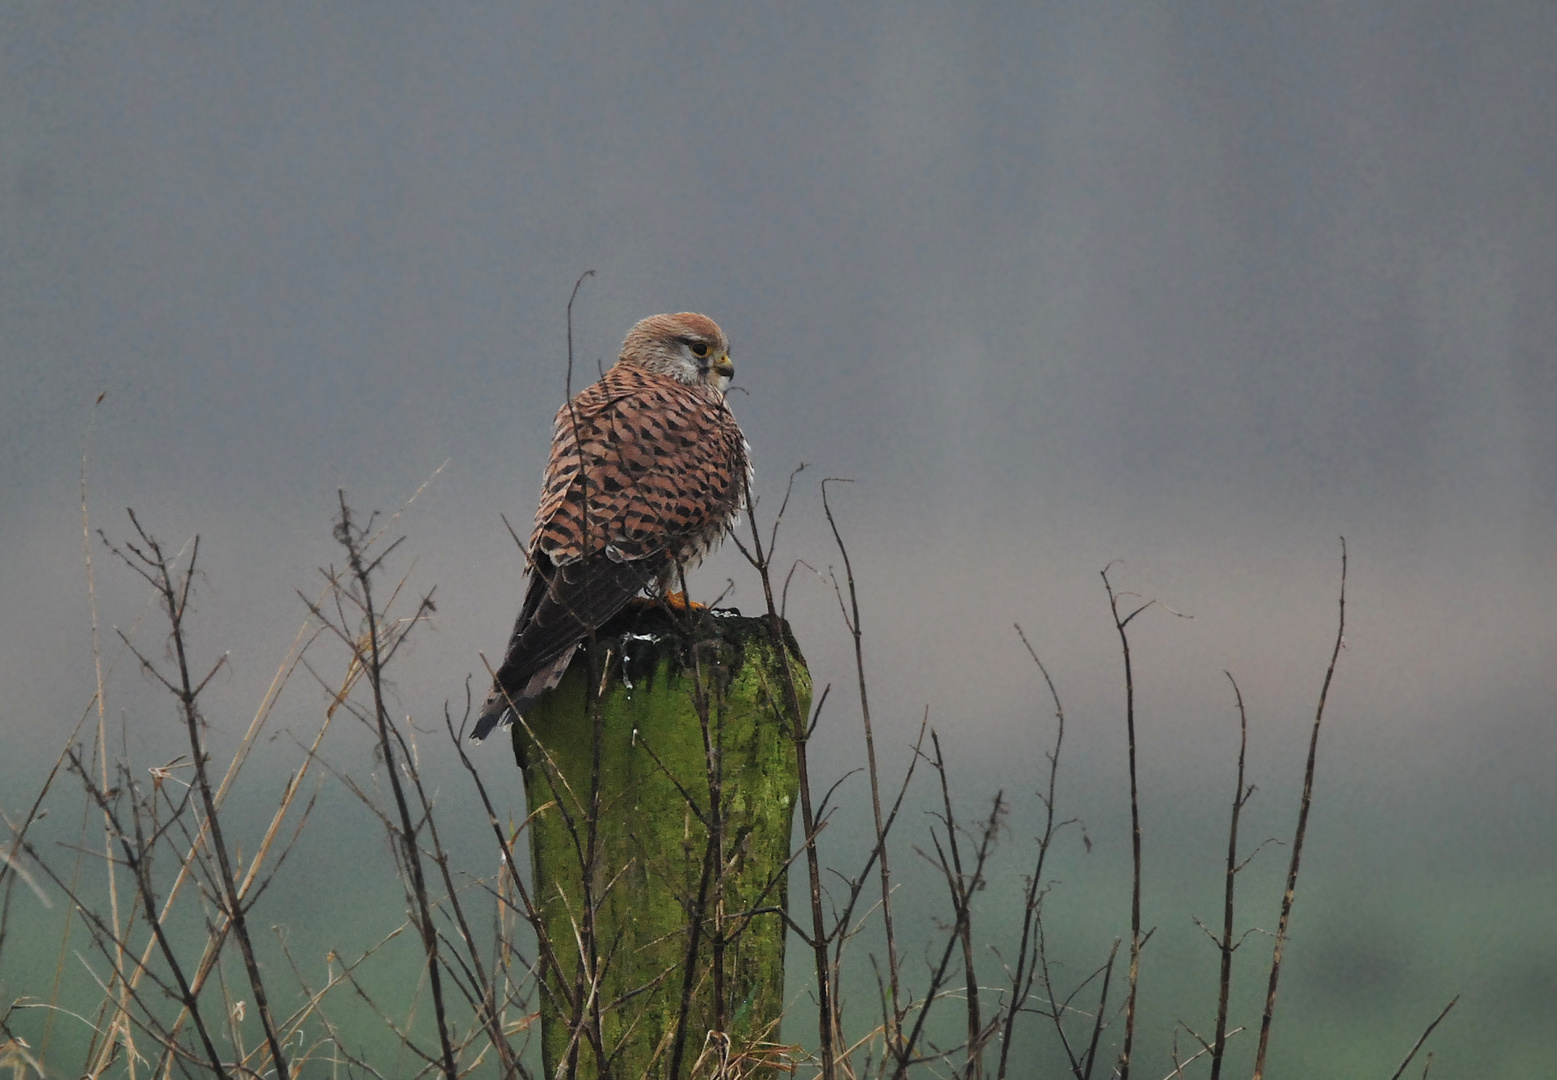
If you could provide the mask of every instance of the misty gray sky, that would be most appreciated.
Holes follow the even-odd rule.
[[[1494,832],[1545,867],[1557,860],[1557,664],[1557,7],[1543,2],[868,5],[62,4],[0,2],[0,667],[11,762],[50,759],[93,695],[77,483],[92,404],[92,521],[122,537],[128,505],[175,545],[200,532],[208,563],[200,610],[210,653],[234,650],[215,723],[244,723],[303,615],[297,596],[328,560],[336,489],[366,508],[393,509],[447,460],[450,464],[403,520],[421,586],[438,585],[439,616],[401,679],[408,702],[431,712],[500,648],[518,600],[521,561],[498,515],[527,527],[565,374],[565,301],[578,274],[575,386],[587,380],[641,315],[692,308],[717,318],[734,341],[740,416],[768,508],[804,460],[785,556],[831,565],[814,480],[832,474],[859,570],[882,720],[898,746],[926,704],[993,773],[1031,765],[1032,680],[1009,626],[1022,621],[1078,714],[1078,753],[1117,754],[1118,661],[1096,572],[1119,556],[1119,581],[1197,618],[1138,622],[1151,755],[1174,777],[1198,775],[1230,724],[1224,666],[1239,676],[1270,747],[1301,737],[1333,632],[1339,534],[1351,542],[1354,607],[1326,747],[1336,808],[1398,804],[1430,815],[1461,854]],[[802,573],[794,618],[820,682],[851,677],[830,591]],[[145,597],[96,550],[104,624],[130,625]],[[707,594],[736,577],[735,603],[759,600],[728,549],[701,574]]]
[[[501,638],[520,568],[498,514],[527,521],[564,377],[564,305],[575,276],[594,268],[577,304],[577,380],[586,379],[641,314],[688,308],[712,313],[734,338],[741,415],[769,494],[796,463],[859,481],[845,496],[886,630],[926,624],[877,646],[883,663],[1000,638],[1011,620],[1096,621],[1095,570],[1110,557],[1147,561],[1135,586],[1159,591],[1166,572],[1205,568],[1174,602],[1193,609],[1201,589],[1234,595],[1261,622],[1260,591],[1301,572],[1305,590],[1330,591],[1337,534],[1352,537],[1358,582],[1418,608],[1408,628],[1464,649],[1534,647],[1522,677],[1539,679],[1556,632],[1551,538],[1557,519],[1557,132],[1556,14],[1544,4],[1085,5],[795,7],[783,17],[709,7],[185,5],[115,8],[14,3],[0,9],[0,312],[4,369],[0,602],[31,617],[6,620],[8,680],[80,644],[84,612],[76,486],[87,419],[100,392],[92,477],[100,518],[134,504],[167,536],[206,535],[220,600],[259,592],[290,618],[291,588],[328,557],[328,521],[339,486],[365,507],[393,507],[447,459],[413,537],[445,599],[438,646],[465,671]],[[1447,662],[1391,638],[1392,660],[1432,681]],[[29,705],[81,696],[63,671]],[[802,502],[798,528],[817,541],[816,507]],[[1225,559],[1247,568],[1238,582],[1215,572]],[[936,620],[967,623],[937,640]]]

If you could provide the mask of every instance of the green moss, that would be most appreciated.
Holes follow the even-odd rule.
[[[594,666],[582,650],[556,691],[536,703],[514,733],[516,753],[525,769],[535,893],[568,986],[555,984],[561,1008],[542,1005],[544,1069],[552,1076],[569,1043],[568,1002],[579,965],[578,939],[584,908],[583,872],[592,771],[592,715],[587,693],[591,667],[602,672],[599,818],[592,880],[597,898],[596,939],[602,970],[601,1023],[611,1076],[628,1078],[668,1076],[690,937],[701,889],[707,889],[681,1071],[688,1075],[719,1015],[714,998],[714,937],[724,934],[724,1028],[736,1053],[776,1038],[783,1002],[785,924],[776,912],[746,917],[753,908],[784,909],[792,815],[798,791],[796,759],[779,664],[764,620],[724,616],[703,619],[695,654],[707,698],[708,734],[717,750],[725,870],[721,888],[703,885],[713,782],[687,646],[671,625],[602,632]],[[802,710],[809,709],[810,679],[785,629]],[[579,1077],[599,1076],[594,1051],[585,1043],[579,1051]]]

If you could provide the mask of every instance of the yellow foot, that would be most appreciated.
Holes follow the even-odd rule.
[[[629,601],[629,608],[639,611],[645,611],[663,606],[678,614],[689,612],[708,611],[708,606],[687,600],[684,592],[669,592],[658,596],[638,596]]]
[[[670,609],[679,613],[690,611],[707,611],[707,606],[690,601],[683,592],[669,592],[663,596],[663,601]]]

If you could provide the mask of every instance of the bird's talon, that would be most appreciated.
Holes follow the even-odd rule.
[[[679,613],[703,611],[708,610],[707,606],[689,600],[684,592],[668,592],[663,598],[663,603],[672,610]]]

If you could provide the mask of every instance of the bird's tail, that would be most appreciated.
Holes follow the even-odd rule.
[[[554,660],[530,677],[520,692],[516,694],[505,690],[500,684],[495,684],[483,705],[469,737],[474,741],[482,741],[500,724],[507,725],[523,714],[537,698],[557,685],[566,671],[576,647],[566,650]]]

